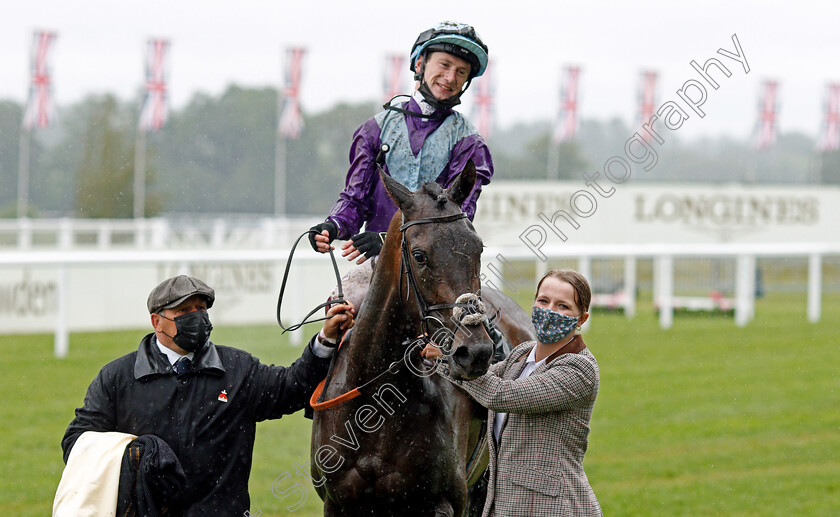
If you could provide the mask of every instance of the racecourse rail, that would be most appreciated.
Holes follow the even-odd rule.
[[[762,257],[805,258],[808,262],[807,297],[807,316],[810,323],[820,320],[823,276],[823,259],[828,256],[840,256],[840,243],[800,243],[796,244],[698,244],[570,245],[542,248],[543,252],[551,259],[577,259],[577,270],[590,277],[592,260],[604,258],[623,259],[624,289],[628,294],[635,292],[638,259],[653,259],[654,296],[658,303],[660,327],[669,328],[673,325],[675,303],[674,288],[674,261],[683,258],[727,258],[735,260],[736,266],[734,305],[734,321],[737,326],[745,326],[754,317],[756,281],[756,259]],[[19,250],[0,253],[0,268],[49,268],[58,270],[56,315],[54,323],[54,354],[59,358],[67,356],[69,346],[68,305],[74,296],[68,281],[68,273],[72,268],[135,265],[153,266],[167,264],[178,264],[181,271],[188,272],[191,265],[234,263],[285,263],[289,249],[196,250],[170,251],[148,250],[93,250],[75,251],[58,250],[46,251]],[[534,261],[538,277],[547,265],[522,246],[506,248],[487,248],[484,252],[483,271],[500,256],[511,262]],[[635,314],[636,296],[624,296],[620,304],[629,318]],[[297,282],[286,291],[290,301],[303,296],[304,282]],[[324,263],[324,256],[297,255],[295,261]],[[307,312],[298,304],[290,304],[293,308],[290,318]],[[301,333],[292,336],[293,342],[300,343]],[[138,293],[126,293],[131,296],[143,296]]]

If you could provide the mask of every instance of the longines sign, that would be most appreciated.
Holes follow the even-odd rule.
[[[576,182],[510,182],[496,181],[485,187],[479,200],[475,223],[486,244],[500,246],[554,239],[554,244],[570,243],[757,242],[840,242],[840,230],[835,226],[840,219],[840,188],[833,186],[808,187],[711,185],[677,183],[673,184],[627,183],[596,196]]]
[[[770,196],[766,195],[727,195],[723,194],[705,195],[694,195],[690,193],[669,193],[651,197],[641,193],[635,196],[634,220],[643,223],[657,221],[695,225],[723,225],[765,226],[774,224],[787,225],[816,225],[819,219],[819,201],[816,197],[809,195]]]

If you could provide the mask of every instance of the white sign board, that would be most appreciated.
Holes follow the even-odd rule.
[[[69,331],[86,331],[122,329],[152,329],[146,303],[148,293],[164,279],[180,274],[189,274],[205,280],[216,291],[216,301],[210,312],[214,325],[273,324],[276,320],[276,305],[283,275],[284,261],[264,262],[199,263],[188,265],[174,263],[122,264],[67,267],[66,325]],[[0,267],[0,334],[43,332],[55,329],[59,311],[60,272],[56,267]],[[290,272],[283,308],[283,321],[286,326],[297,323],[312,308],[327,300],[336,283],[330,260],[326,255],[319,255],[317,259],[296,261]],[[345,273],[352,265],[341,260],[340,269]]]
[[[582,182],[497,182],[485,186],[478,203],[475,225],[486,245],[502,247],[526,246],[536,254],[542,246],[587,244],[759,243],[840,242],[840,230],[836,227],[840,218],[840,186],[750,186],[736,185],[627,183],[619,185],[588,186]]]

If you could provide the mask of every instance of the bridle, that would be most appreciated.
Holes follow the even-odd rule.
[[[446,310],[461,307],[468,313],[478,309],[473,303],[446,303],[429,305],[421,293],[413,266],[410,247],[406,235],[406,230],[413,226],[434,223],[445,223],[460,220],[467,217],[466,213],[460,212],[456,214],[418,219],[403,223],[400,227],[401,237],[401,258],[400,285],[400,294],[402,290],[402,277],[407,277],[410,290],[414,295],[416,304],[420,315],[421,337],[426,343],[430,341],[428,325],[428,320],[434,320],[443,327],[445,326],[441,320],[431,315],[432,312]],[[408,301],[408,292],[405,300]]]
[[[321,400],[324,391],[329,382],[337,351],[334,355],[326,378],[318,384],[310,399],[310,405],[315,412],[339,405],[358,396],[369,386],[386,374],[397,374],[403,363],[408,362],[409,351],[417,348],[421,348],[432,341],[428,331],[427,320],[436,320],[442,327],[446,327],[441,320],[431,315],[432,312],[462,307],[462,314],[476,314],[482,312],[474,301],[437,304],[429,305],[421,293],[412,264],[410,249],[405,233],[412,226],[424,224],[453,222],[467,217],[465,213],[460,212],[452,215],[423,218],[405,222],[403,217],[403,223],[400,227],[401,237],[401,263],[399,292],[402,293],[402,276],[408,277],[409,291],[406,296],[406,302],[411,292],[413,293],[420,316],[421,334],[415,339],[410,339],[405,343],[408,347],[402,359],[393,362],[383,371],[363,384],[336,397],[326,401]],[[467,294],[475,299],[477,295]],[[344,343],[342,338],[339,348]],[[459,300],[465,297],[461,295]]]

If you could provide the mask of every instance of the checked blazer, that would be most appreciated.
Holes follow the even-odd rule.
[[[482,517],[544,517],[603,516],[601,508],[590,486],[583,468],[583,459],[588,446],[589,424],[599,387],[599,372],[596,359],[586,347],[578,353],[565,353],[539,366],[527,377],[518,379],[525,367],[527,357],[536,342],[532,341],[520,345],[503,361],[492,366],[484,376],[468,381],[452,381],[466,391],[488,410],[488,440],[490,451],[488,492]],[[493,434],[496,412],[508,413],[497,443]]]

